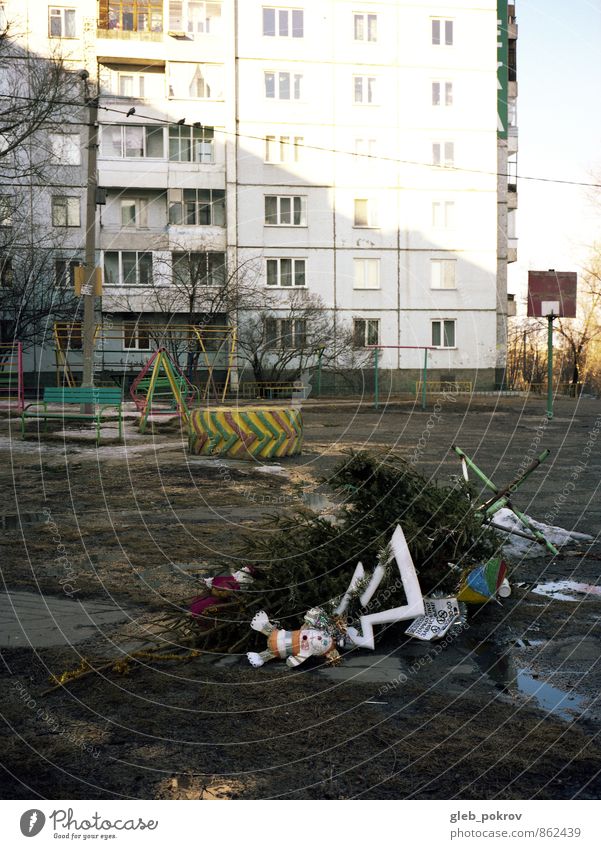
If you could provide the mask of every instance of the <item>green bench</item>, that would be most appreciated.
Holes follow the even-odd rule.
[[[96,425],[96,444],[100,443],[100,427],[102,416],[106,409],[117,409],[118,418],[119,438],[122,441],[122,395],[120,387],[45,387],[43,401],[29,404],[25,407],[21,415],[21,435],[24,440],[26,419],[59,420],[69,420],[94,421]],[[93,405],[95,409],[93,413],[82,413],[71,408],[83,405]],[[49,411],[48,404],[60,405],[62,409]]]

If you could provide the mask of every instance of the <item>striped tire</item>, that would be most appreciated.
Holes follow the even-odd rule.
[[[278,458],[300,454],[303,434],[301,414],[299,410],[285,407],[248,407],[236,409],[222,407],[210,409],[196,410],[191,413],[189,423],[189,450],[191,454],[228,456],[241,459],[262,458]]]

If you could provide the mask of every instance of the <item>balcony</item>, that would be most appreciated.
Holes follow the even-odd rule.
[[[163,38],[163,31],[139,31],[116,29],[104,29],[98,28],[96,33],[98,39],[111,39],[144,41],[149,42],[162,42]]]
[[[518,204],[517,193],[517,183],[509,183],[507,187],[507,206],[509,210],[516,209]]]
[[[507,245],[507,262],[512,263],[517,261],[518,245],[518,239],[509,237]]]

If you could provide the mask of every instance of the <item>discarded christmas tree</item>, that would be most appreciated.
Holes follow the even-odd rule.
[[[425,477],[395,452],[350,452],[326,482],[342,500],[335,523],[304,509],[289,515],[275,516],[256,532],[243,538],[232,572],[243,561],[255,570],[254,579],[213,598],[215,603],[201,603],[202,614],[193,621],[185,619],[185,635],[200,648],[215,651],[238,652],[254,646],[257,637],[248,627],[257,610],[264,610],[284,628],[295,628],[310,607],[333,607],[348,586],[350,578],[359,559],[370,571],[386,547],[397,523],[403,528],[424,596],[439,589],[454,594],[462,571],[487,559],[498,547],[497,537],[474,512],[469,487],[459,482],[451,486],[443,486]],[[390,569],[369,609],[373,612],[382,606],[392,607],[405,603],[396,569]],[[360,586],[348,610],[351,619],[357,615]],[[228,571],[225,563],[220,571]]]

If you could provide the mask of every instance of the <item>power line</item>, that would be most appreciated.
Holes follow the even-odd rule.
[[[518,174],[514,175],[500,172],[480,169],[452,166],[444,166],[436,165],[430,162],[403,159],[395,157],[356,152],[329,147],[307,144],[303,144],[303,148],[320,152],[353,156],[361,159],[396,163],[429,168],[442,169],[448,172],[459,172],[481,174],[486,176],[507,177],[514,177],[518,180],[576,186],[597,189],[601,189],[601,184],[591,182]],[[235,138],[259,141],[264,141],[265,137],[246,133],[232,132],[219,128],[214,128],[217,133]],[[135,111],[135,117],[167,126],[177,126],[177,122],[170,120],[142,114]],[[22,96],[0,94],[0,98],[18,99],[39,103],[41,99]],[[98,104],[99,110],[116,113],[128,117],[127,111]],[[45,101],[40,102],[50,102],[59,105],[71,106],[83,109],[85,104],[67,101]],[[196,125],[203,126],[197,122],[189,123],[183,122],[180,126],[192,127]],[[73,122],[74,126],[80,122]]]

